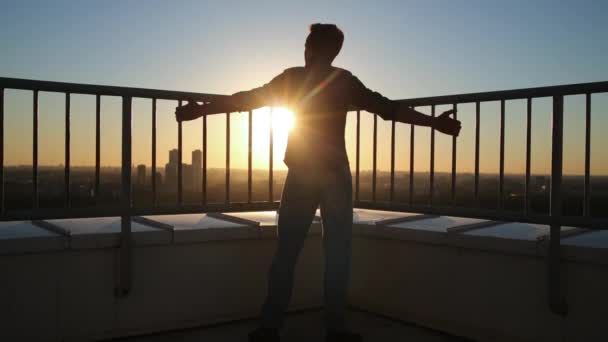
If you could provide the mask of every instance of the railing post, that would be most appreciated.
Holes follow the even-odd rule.
[[[122,178],[121,227],[121,239],[119,252],[118,275],[118,281],[115,290],[116,297],[124,297],[129,293],[131,286],[131,252],[130,248],[131,228],[131,178],[132,148],[131,144],[132,140],[132,128],[131,97],[123,97],[122,102],[122,162],[121,166]]]
[[[355,187],[355,201],[357,202],[359,201],[360,179],[360,110],[356,110],[356,154]]]
[[[152,127],[151,138],[152,142],[151,161],[151,171],[152,193],[153,195],[152,200],[152,204],[154,208],[158,205],[157,194],[157,181],[156,176],[157,164],[156,157],[157,153],[156,149],[157,123],[156,115],[157,109],[156,110],[157,99],[153,97],[152,102]]]
[[[64,173],[65,201],[64,206],[69,208],[71,204],[70,187],[70,165],[71,161],[70,150],[71,143],[70,141],[71,133],[70,129],[71,101],[70,93],[65,93],[65,157]]]
[[[201,202],[203,206],[207,206],[207,117],[205,114],[202,118],[202,181],[201,188],[202,186]]]
[[[5,208],[4,197],[4,92],[5,92],[4,88],[0,88],[0,214],[4,213]]]
[[[269,202],[274,202],[273,185],[273,171],[274,157],[274,153],[273,148],[274,150],[273,142],[274,138],[273,135],[273,107],[270,107],[269,114],[269,185],[268,183],[269,189]]]
[[[499,163],[499,199],[498,203],[500,211],[504,209],[504,171],[505,149],[505,101],[504,99],[500,101],[500,140]]]
[[[451,205],[454,206],[456,205],[456,176],[457,154],[457,141],[456,136],[452,136],[452,154],[451,177]],[[454,111],[453,118],[457,120],[457,104],[455,103],[451,106]]]
[[[561,290],[560,243],[560,236],[561,224],[558,222],[562,215],[562,198],[561,194],[563,151],[563,96],[553,96],[552,140],[551,182],[550,207],[550,215],[553,221],[550,227],[550,232],[549,247],[547,259],[548,277],[548,299],[551,310],[555,313],[561,315],[567,315],[567,306]]]
[[[99,93],[96,96],[96,115],[95,124],[96,128],[95,139],[95,180],[94,189],[95,197],[98,201],[100,197],[100,174],[101,156],[100,158],[101,150],[100,146],[101,142],[101,130],[100,126],[101,122],[100,119],[101,99]]]
[[[481,205],[479,198],[479,188],[480,156],[480,103],[478,100],[476,103],[475,118],[476,116],[475,123],[475,161],[474,174],[475,172],[474,181],[474,190],[475,204],[478,209]]]
[[[372,202],[376,202],[377,179],[377,118],[378,114],[373,114],[373,155],[372,178]]]
[[[587,92],[586,96],[586,100],[585,141],[585,151],[584,190],[583,215],[589,218],[590,214],[591,197],[590,190],[590,174],[591,142],[591,94]]]
[[[248,191],[247,202],[250,203],[252,202],[252,148],[253,144],[252,137],[252,126],[253,128],[252,121],[253,119],[252,110],[249,110],[248,115]]]
[[[177,164],[178,162],[177,169],[177,203],[178,207],[181,207],[183,202],[183,171],[182,167],[183,159],[182,143],[183,135],[182,137],[183,128],[182,121],[178,121],[178,157]],[[178,102],[178,106],[182,107],[182,102],[180,99]]]
[[[227,208],[230,204],[230,129],[231,131],[230,124],[230,113],[226,113],[226,132],[225,139],[226,137],[225,146],[225,205]]]
[[[528,97],[527,101],[526,130],[526,166],[525,185],[524,208],[524,214],[528,215],[530,208],[530,186],[531,164],[531,129],[532,123],[531,119],[532,107],[532,99]]]
[[[32,202],[32,209],[38,209],[39,204],[38,177],[38,149],[39,145],[38,140],[39,131],[38,127],[39,115],[38,105],[39,105],[38,95],[38,91],[36,89],[33,93],[33,128],[32,137],[33,141],[32,162]]]
[[[434,192],[435,167],[435,131],[434,127],[431,127],[430,138],[430,154],[429,177],[429,205],[433,206]],[[431,105],[431,115],[434,119],[436,116],[436,112],[435,105]]]
[[[395,176],[395,134],[396,122],[392,119],[391,126],[391,144],[390,177],[390,201],[393,202],[394,200],[395,189],[395,184],[394,180]]]

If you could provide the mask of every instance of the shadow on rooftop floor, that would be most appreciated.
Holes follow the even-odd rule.
[[[444,342],[458,342],[471,341],[466,339],[452,336],[436,331],[411,324],[386,318],[376,314],[357,310],[350,310],[348,314],[351,326],[363,335],[363,341],[399,341]],[[224,323],[208,326],[133,337],[116,339],[110,341],[139,342],[197,341],[216,342],[242,342],[247,341],[247,333],[256,327],[256,319],[248,319],[234,322]],[[288,314],[282,336],[282,341],[291,342],[299,342],[324,341],[323,319],[322,311],[318,309],[313,309]]]

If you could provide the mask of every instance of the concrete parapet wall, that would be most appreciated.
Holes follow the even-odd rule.
[[[0,256],[0,271],[2,275],[0,317],[0,341],[83,341],[176,329],[257,316],[265,295],[267,276],[276,239],[250,239],[133,247],[132,252],[132,290],[125,298],[116,298],[113,293],[117,268],[118,248],[76,249],[45,253]],[[296,286],[291,307],[295,309],[321,306],[322,265],[320,255],[320,240],[317,234],[308,238],[303,249],[296,273]]]
[[[118,298],[114,294],[119,266],[119,220],[107,218],[54,223],[72,233],[61,237],[26,222],[8,223],[0,228],[0,246],[8,247],[0,250],[0,341],[84,341],[164,331],[247,318],[257,317],[266,292],[267,276],[276,242],[275,213],[243,215],[247,218],[263,220],[261,225],[248,225],[247,221],[226,222],[200,214],[176,217],[156,217],[160,225],[143,220],[133,226],[131,264],[132,288],[126,297]],[[608,335],[602,321],[608,314],[608,248],[603,248],[608,234],[601,232],[562,239],[562,282],[570,312],[564,317],[552,313],[547,303],[546,246],[546,227],[509,223],[502,227],[498,223],[447,217],[425,217],[402,213],[356,211],[350,300],[352,306],[438,330],[483,341],[607,341]],[[291,310],[322,306],[323,260],[321,226],[317,219],[312,227],[299,260]]]
[[[521,242],[512,242],[514,251],[508,251],[509,240],[498,241],[480,246],[479,241],[471,238],[469,247],[462,235],[452,239],[449,235],[430,232],[418,232],[426,237],[398,237],[383,227],[375,227],[375,234],[355,235],[351,303],[356,307],[457,335],[484,341],[607,341],[608,333],[603,322],[608,313],[608,266],[601,260],[593,259],[600,262],[580,262],[573,250],[565,246],[569,258],[562,262],[562,282],[570,312],[564,317],[551,312],[547,303],[547,285],[546,262],[542,255],[533,255],[533,246],[528,250],[522,249]],[[355,227],[355,230],[366,231],[370,227]]]

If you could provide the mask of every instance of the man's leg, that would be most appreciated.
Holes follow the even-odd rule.
[[[321,178],[321,212],[323,228],[323,238],[325,262],[324,287],[324,299],[326,327],[328,331],[340,332],[348,330],[345,317],[347,301],[347,293],[350,276],[353,212],[352,195],[352,178],[349,167],[345,165],[337,169],[325,172]]]
[[[312,172],[304,170],[293,170],[289,169],[281,200],[278,221],[278,239],[277,246],[268,278],[268,293],[262,309],[261,320],[261,326],[264,328],[281,329],[283,325],[284,315],[290,301],[292,290],[295,264],[315,214],[319,201],[319,185],[316,176]]]

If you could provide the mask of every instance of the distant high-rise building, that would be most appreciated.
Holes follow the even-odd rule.
[[[167,163],[165,166],[165,185],[172,187],[176,184],[177,180],[177,163]]]
[[[169,151],[169,161],[165,167],[165,184],[170,187],[175,187],[177,180],[178,157],[178,149],[173,149]]]
[[[197,149],[197,150],[192,151],[192,165],[199,168],[202,168],[202,151]]]
[[[176,149],[173,149],[169,151],[169,164],[177,165],[178,163],[178,152],[180,152]]]
[[[146,166],[143,164],[141,164],[137,166],[137,179],[136,184],[142,186],[145,184],[146,180]]]
[[[157,171],[156,174],[156,179],[157,187],[162,186],[163,182],[163,180],[161,172]]]
[[[192,165],[183,163],[185,164],[182,164],[182,180],[184,188],[185,189],[191,188],[193,184],[194,179],[193,178],[193,172]]]

